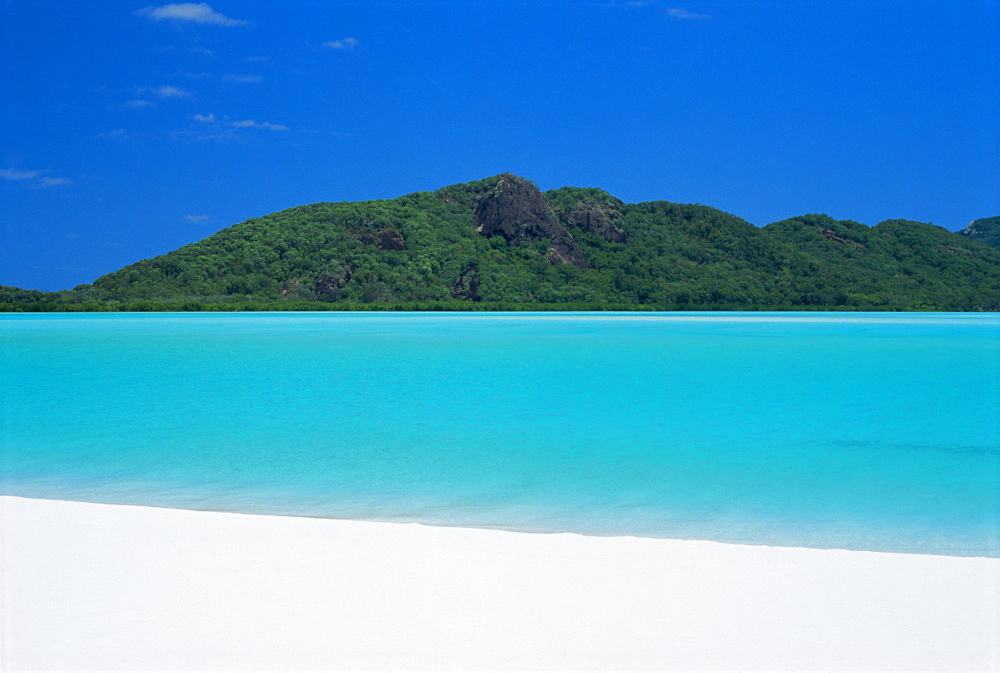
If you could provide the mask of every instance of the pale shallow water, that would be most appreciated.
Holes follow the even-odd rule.
[[[812,313],[560,314],[194,313],[0,315],[1,493],[11,495],[89,501],[603,535],[634,535],[792,546],[1000,556],[1000,317],[996,314],[822,314]]]

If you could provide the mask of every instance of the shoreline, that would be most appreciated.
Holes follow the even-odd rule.
[[[0,494],[0,499],[11,498],[26,500],[117,507],[135,507],[170,511],[312,520],[411,526],[506,533],[525,535],[556,536],[563,535],[599,539],[628,539],[662,541],[667,542],[716,544],[746,548],[778,549],[881,554],[947,558],[1000,560],[1000,555],[994,556],[978,552],[954,553],[900,549],[869,549],[840,546],[811,546],[804,544],[790,544],[728,540],[717,540],[695,537],[688,538],[632,533],[598,533],[567,529],[520,528],[498,524],[459,523],[383,518],[367,518],[363,516],[345,516],[296,513],[288,511],[258,511],[235,508],[192,507],[181,504],[155,504],[118,501],[111,499],[75,499],[30,495]]]
[[[716,542],[511,531],[99,504],[0,496],[1,663],[4,670],[499,670],[503,669],[660,670],[996,670],[1000,664],[1000,558],[739,545]]]

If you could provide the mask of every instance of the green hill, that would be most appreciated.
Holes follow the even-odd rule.
[[[930,224],[895,220],[873,227],[814,214],[759,227],[708,206],[656,202],[626,204],[600,189],[567,187],[543,193],[531,182],[507,173],[490,178],[387,200],[311,204],[248,220],[170,253],[135,263],[69,291],[48,294],[0,287],[0,308],[24,310],[202,308],[605,309],[609,308],[738,309],[1000,310],[1000,251]]]
[[[825,215],[809,215],[768,225],[763,230],[803,251],[822,266],[820,294],[845,292],[862,305],[891,305],[948,310],[997,310],[1000,293],[1000,269],[996,250],[969,240],[938,226],[905,220],[887,220],[871,228],[856,222],[835,220]]]

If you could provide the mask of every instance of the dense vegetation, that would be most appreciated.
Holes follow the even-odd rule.
[[[315,204],[297,207],[238,224],[165,255],[137,262],[69,291],[46,293],[0,286],[0,310],[386,310],[787,309],[908,310],[1000,310],[1000,250],[929,224],[900,220],[885,221],[874,227],[821,215],[801,216],[759,228],[712,207],[664,202],[625,204],[602,190],[566,187],[541,194],[529,181],[508,174],[387,200]]]

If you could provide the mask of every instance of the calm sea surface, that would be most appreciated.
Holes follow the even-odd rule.
[[[269,314],[81,314],[0,316],[0,493],[29,497],[557,532],[704,539],[760,544],[1000,556],[1000,317],[996,314],[426,314],[275,313]]]

